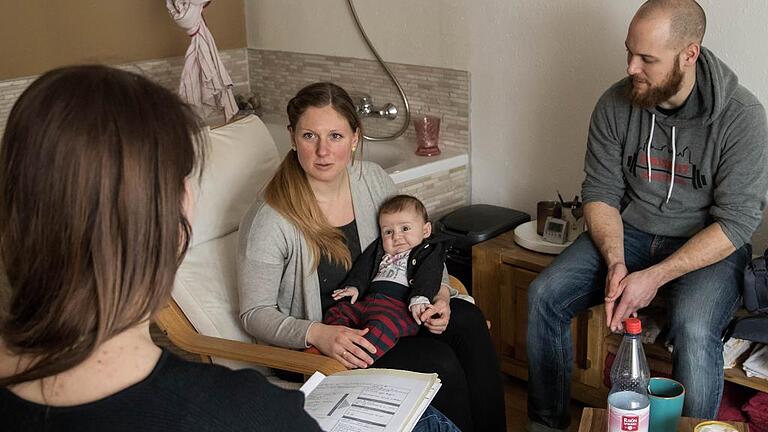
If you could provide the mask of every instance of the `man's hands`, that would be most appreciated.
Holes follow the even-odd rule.
[[[622,294],[618,305],[614,311],[610,327],[614,331],[619,331],[622,327],[622,322],[631,315],[636,316],[636,311],[644,307],[648,306],[655,297],[662,284],[657,273],[651,268],[629,274],[619,283]]]
[[[616,284],[612,291],[612,285],[607,285],[607,295],[605,300],[606,316],[606,320],[609,326],[612,331],[618,331],[622,329],[622,322],[630,316],[636,316],[636,311],[649,305],[656,295],[663,282],[654,267],[650,267],[647,269],[628,274]],[[615,303],[620,296],[617,306]],[[623,271],[626,273],[626,266]]]
[[[350,302],[353,305],[357,299],[359,295],[359,291],[357,288],[350,286],[339,289],[332,291],[332,297],[334,301],[338,301],[344,297],[351,297]]]
[[[612,328],[611,324],[612,322],[614,310],[616,305],[616,301],[621,295],[624,287],[619,284],[627,276],[628,272],[625,263],[616,263],[608,268],[605,284],[606,295],[605,300],[606,324]]]
[[[714,222],[692,237],[671,255],[659,263],[638,272],[628,273],[625,266],[620,260],[609,266],[606,281],[606,291],[605,306],[607,322],[610,328],[614,331],[620,330],[622,321],[635,313],[639,309],[648,305],[652,300],[661,286],[688,273],[708,266],[725,258],[736,250],[733,244],[724,233],[719,223]],[[618,305],[614,303],[620,298]]]

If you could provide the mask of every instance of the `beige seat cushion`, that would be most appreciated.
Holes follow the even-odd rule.
[[[264,185],[272,176],[280,162],[275,144],[265,126],[258,117],[250,116],[205,133],[209,136],[209,150],[201,181],[194,188],[196,194],[192,244],[177,274],[173,293],[173,297],[197,331],[205,335],[249,342],[254,341],[242,328],[238,317],[239,303],[236,275],[237,230],[241,218]],[[250,367],[254,365],[222,359],[214,359],[215,363],[235,368]]]

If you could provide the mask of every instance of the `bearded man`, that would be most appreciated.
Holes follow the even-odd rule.
[[[686,388],[683,415],[701,418],[714,418],[722,396],[723,370],[721,334],[740,303],[740,289],[744,268],[752,253],[749,242],[761,219],[768,182],[768,129],[765,110],[756,97],[738,83],[735,73],[709,50],[701,46],[707,23],[703,9],[693,0],[647,0],[631,20],[626,40],[628,76],[610,87],[599,100],[591,117],[582,189],[589,232],[582,234],[528,288],[529,431],[566,430],[569,424],[570,383],[573,358],[570,323],[575,314],[604,302],[608,325],[614,331],[621,331],[623,321],[651,302],[661,290],[668,306],[668,340],[673,346],[673,374]]]

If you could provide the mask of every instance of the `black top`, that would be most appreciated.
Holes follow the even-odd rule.
[[[660,107],[662,106],[657,106],[655,107],[657,111],[666,116],[671,116],[682,110],[683,106],[684,108],[687,103],[689,99],[690,101],[690,95],[694,93],[696,91],[696,87],[695,85],[692,91],[687,98],[680,106],[674,108],[668,109]]]
[[[683,108],[685,104],[684,104],[677,107],[668,109],[660,106],[656,106],[656,110],[663,114],[667,116],[669,116],[673,115],[678,112]]]
[[[185,361],[164,350],[160,359],[151,374],[140,382],[104,399],[85,404],[67,407],[52,407],[38,404],[22,399],[5,388],[0,388],[0,428],[4,431],[256,431],[321,431],[318,425],[303,409],[303,396],[300,392],[281,389],[267,382],[261,374],[252,370],[233,371],[224,367]]]
[[[336,303],[331,296],[332,292],[339,288],[348,271],[344,266],[339,264],[330,262],[325,256],[321,256],[317,270],[321,297],[321,307],[324,314],[330,306]],[[339,227],[345,237],[347,246],[350,251],[352,262],[361,254],[361,248],[355,219],[347,225]]]

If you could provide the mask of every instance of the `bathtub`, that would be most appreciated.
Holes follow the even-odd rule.
[[[468,155],[460,151],[440,148],[442,152],[439,156],[425,157],[415,155],[416,144],[411,140],[401,137],[392,141],[372,142],[366,141],[363,146],[362,159],[374,162],[381,166],[391,177],[396,184],[401,184],[442,171],[468,165]],[[263,116],[263,120],[274,140],[282,156],[289,151],[291,146],[290,137],[286,127],[287,121],[278,117]]]

